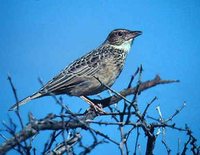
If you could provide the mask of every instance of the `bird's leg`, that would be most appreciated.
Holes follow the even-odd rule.
[[[97,105],[91,101],[88,97],[84,96],[80,96],[80,98],[84,100],[86,102],[92,107],[96,110],[95,111],[105,114],[106,113],[103,109],[103,108],[98,105]]]

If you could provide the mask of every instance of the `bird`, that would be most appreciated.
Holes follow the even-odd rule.
[[[115,29],[109,33],[105,41],[99,46],[95,49],[74,61],[64,68],[60,73],[45,84],[36,92],[13,105],[9,110],[16,110],[20,106],[25,104],[34,99],[40,98],[45,96],[58,95],[66,94],[70,96],[76,96],[87,100],[87,96],[94,95],[99,93],[107,89],[112,86],[120,74],[124,66],[126,58],[132,46],[134,39],[138,36],[142,34],[142,31],[135,31],[119,28],[121,29]]]

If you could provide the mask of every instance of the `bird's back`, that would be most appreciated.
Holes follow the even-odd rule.
[[[101,82],[107,86],[111,86],[119,75],[123,67],[126,56],[126,52],[122,51],[124,50],[116,49],[111,46],[101,46],[82,57],[73,62],[58,75],[55,77],[44,86],[40,91],[40,93],[46,95],[51,94],[51,93],[56,95],[59,94],[66,94],[75,96],[90,95],[96,94],[104,90],[105,90],[105,88],[101,83]]]

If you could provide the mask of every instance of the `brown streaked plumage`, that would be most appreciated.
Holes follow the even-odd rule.
[[[62,94],[67,94],[71,96],[79,96],[77,97],[84,96],[93,95],[101,92],[107,89],[101,83],[111,87],[121,72],[123,68],[127,54],[131,47],[133,41],[135,37],[141,35],[142,31],[132,31],[125,29],[115,29],[110,33],[105,41],[98,48],[93,50],[87,54],[76,60],[70,64],[59,74],[42,87],[41,89],[32,95],[27,97],[21,101],[11,107],[10,110],[13,110],[22,105],[34,99],[39,98],[44,96],[48,96],[53,94],[57,95]]]

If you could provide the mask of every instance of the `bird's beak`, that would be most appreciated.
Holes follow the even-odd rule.
[[[142,34],[142,31],[130,31],[129,35],[127,35],[127,40],[136,38],[138,36]]]

